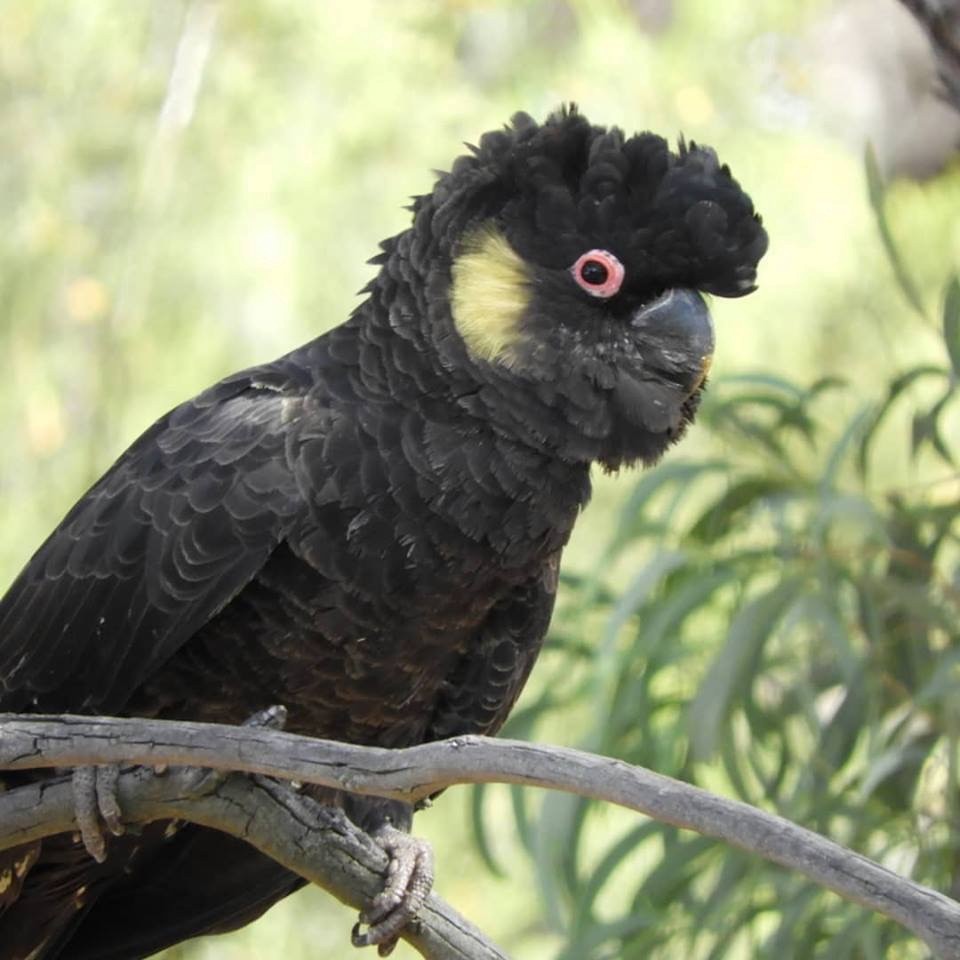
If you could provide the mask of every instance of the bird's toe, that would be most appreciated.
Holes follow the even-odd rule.
[[[387,824],[373,834],[374,838],[390,857],[384,888],[360,916],[360,922],[355,925],[352,935],[354,947],[377,945],[379,956],[387,956],[392,951],[403,928],[417,917],[433,886],[434,874],[433,851],[429,844]],[[361,932],[362,925],[367,925],[367,931]]]
[[[89,854],[100,863],[106,859],[107,843],[103,827],[113,836],[123,835],[122,813],[117,796],[117,786],[120,770],[117,764],[85,766],[74,768],[72,775],[75,814],[82,841]]]

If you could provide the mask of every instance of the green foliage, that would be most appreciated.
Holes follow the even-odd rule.
[[[960,286],[953,276],[944,287],[940,361],[898,369],[870,403],[855,386],[831,377],[806,386],[769,373],[721,378],[712,385],[701,416],[717,454],[707,460],[673,460],[637,480],[592,574],[568,581],[556,622],[561,652],[554,657],[554,676],[567,678],[518,716],[512,732],[540,736],[582,709],[583,745],[776,811],[942,891],[960,887],[957,681],[960,677],[960,556],[957,521],[960,504],[956,405],[960,349]],[[549,797],[538,811],[519,801],[520,836],[534,861],[548,917],[565,942],[560,958],[867,958],[924,956],[906,931],[771,865],[709,840],[566,797]],[[866,179],[882,242],[902,294],[921,319],[926,311],[885,218],[885,189],[868,153]],[[642,556],[640,569],[621,592],[608,590],[609,570]],[[488,829],[478,794],[474,823],[483,844]],[[880,450],[907,465],[895,482]]]

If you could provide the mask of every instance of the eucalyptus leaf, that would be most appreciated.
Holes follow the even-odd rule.
[[[746,693],[756,673],[764,645],[792,602],[796,599],[802,586],[801,580],[789,577],[743,607],[731,624],[725,641],[710,666],[690,707],[688,718],[692,751],[695,758],[705,760],[715,754],[719,740],[727,734],[727,720],[738,698]]]
[[[955,273],[949,280],[945,288],[942,326],[944,339],[953,372],[954,380],[960,379],[960,280]]]
[[[779,495],[791,495],[797,493],[797,485],[792,480],[771,475],[761,476],[754,475],[739,479],[724,491],[722,495],[711,503],[690,528],[688,534],[693,540],[703,544],[711,544],[726,536],[742,518],[745,511],[772,496]]]
[[[930,365],[925,365],[910,369],[890,382],[885,399],[875,408],[872,419],[866,424],[860,440],[857,463],[860,474],[865,477],[868,472],[870,451],[877,432],[896,401],[916,382],[931,376],[941,378],[945,376],[944,368]]]
[[[885,204],[886,190],[872,145],[868,144],[865,151],[864,161],[869,201],[874,214],[882,245],[889,261],[898,285],[906,300],[922,319],[927,319],[921,295],[917,286],[906,267],[894,240],[886,215]]]
[[[490,872],[499,877],[505,876],[506,872],[495,857],[489,837],[484,816],[485,804],[488,787],[485,783],[473,786],[469,794],[469,814],[474,844],[484,864]]]

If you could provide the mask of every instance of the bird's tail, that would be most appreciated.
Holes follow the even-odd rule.
[[[111,840],[111,853],[105,864],[96,864],[68,834],[45,841],[17,896],[0,918],[0,960],[136,960],[191,937],[232,931],[256,919],[274,903],[296,890],[306,882],[238,839],[219,832],[190,825],[175,828],[167,823],[154,823],[138,834]],[[123,846],[128,869],[117,869],[118,862],[112,851]]]

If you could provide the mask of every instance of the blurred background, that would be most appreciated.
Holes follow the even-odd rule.
[[[509,734],[600,750],[779,812],[948,893],[960,889],[958,550],[960,432],[954,395],[960,363],[960,290],[950,278],[960,263],[960,114],[940,97],[935,59],[922,28],[896,0],[415,0],[296,3],[279,0],[5,0],[0,11],[0,581],[3,587],[76,498],[157,415],[229,372],[278,355],[341,321],[356,304],[378,241],[407,225],[403,204],[479,135],[521,109],[541,118],[563,101],[577,101],[591,121],[711,143],[755,200],[772,238],[755,296],[713,305],[719,344],[708,402],[691,436],[654,471],[597,478],[596,496],[569,549],[552,639],[510,724]],[[519,959],[921,957],[926,953],[897,928],[788,874],[701,838],[567,797],[500,787],[451,790],[414,825],[438,850],[438,891]],[[303,891],[242,932],[172,949],[167,960],[350,957],[351,913],[317,890]]]

